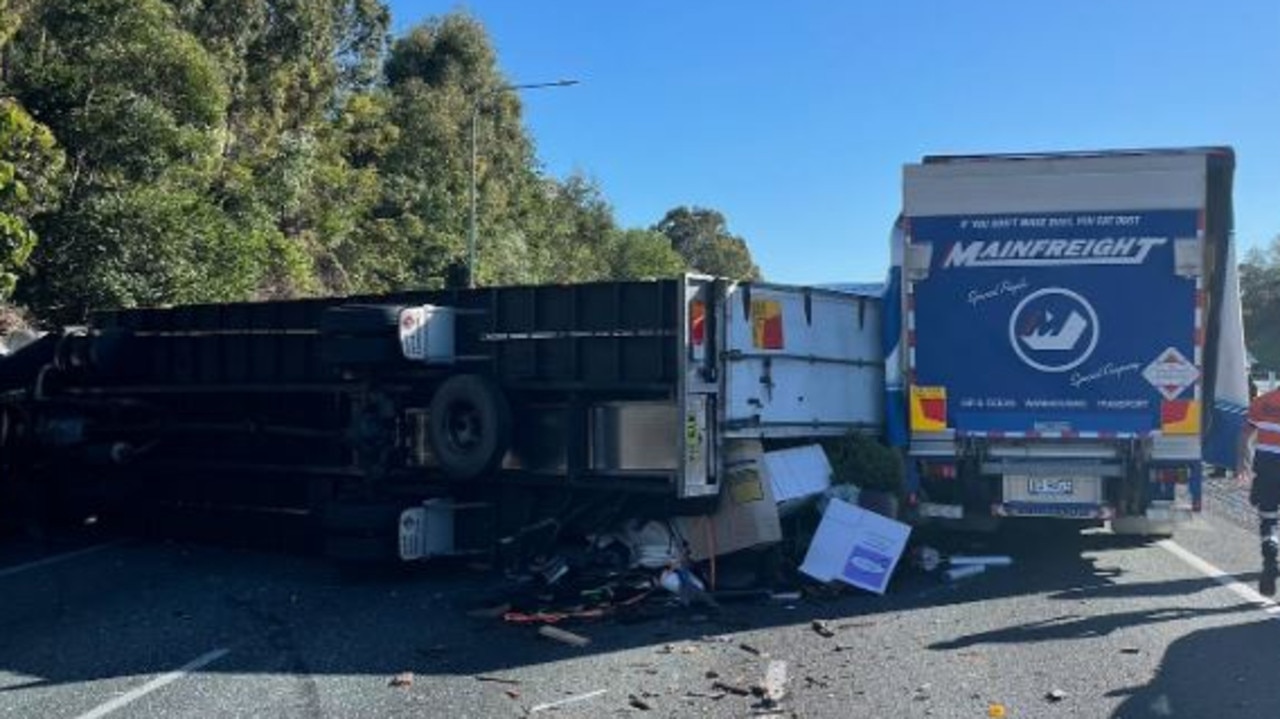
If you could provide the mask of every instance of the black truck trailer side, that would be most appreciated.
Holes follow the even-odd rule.
[[[707,513],[714,508],[736,443],[795,442],[854,431],[877,432],[883,425],[883,371],[879,298],[872,292],[732,282],[691,275],[675,279],[411,292],[373,296],[117,310],[93,313],[86,326],[51,334],[0,362],[0,492],[0,509],[31,516],[44,509],[157,518],[175,507],[292,515],[321,530],[332,555],[413,559],[492,546],[492,540],[541,530],[611,528],[621,519]]]
[[[712,281],[686,278],[675,280],[413,292],[376,296],[117,310],[94,313],[86,326],[47,336],[0,364],[3,455],[11,507],[32,507],[34,492],[46,504],[92,511],[152,512],[164,503],[246,508],[310,515],[332,534],[395,531],[394,517],[407,505],[436,497],[509,515],[494,520],[509,530],[575,508],[598,517],[648,504],[654,512],[700,511],[716,494],[713,430],[715,373],[714,352],[691,359],[689,307],[700,306],[698,323],[714,323]]]

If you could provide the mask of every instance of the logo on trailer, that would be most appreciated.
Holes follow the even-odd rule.
[[[1010,317],[1009,330],[1010,343],[1020,359],[1032,368],[1045,372],[1064,372],[1077,367],[1089,358],[1098,343],[1099,325],[1096,311],[1081,295],[1063,288],[1043,288],[1025,297],[1016,307]]]
[[[979,240],[954,243],[942,261],[942,267],[1026,267],[1060,265],[1142,265],[1153,250],[1166,244],[1168,238],[1152,236],[1087,239]]]

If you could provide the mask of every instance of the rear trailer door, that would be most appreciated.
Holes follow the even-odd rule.
[[[725,437],[730,438],[796,438],[839,435],[852,431],[879,432],[883,426],[884,364],[881,346],[881,301],[878,295],[862,292],[751,283],[730,286],[724,306]]]
[[[915,439],[944,436],[1086,438],[1158,436],[1179,442],[1181,456],[1198,456],[1204,345],[1203,304],[1205,153],[1142,153],[1117,155],[972,158],[907,166],[904,203],[908,220],[905,287],[911,428]]]

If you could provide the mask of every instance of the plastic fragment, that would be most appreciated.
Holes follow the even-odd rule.
[[[587,637],[552,626],[548,625],[539,626],[538,633],[539,635],[565,644],[577,647],[583,647],[590,644],[591,640]]]

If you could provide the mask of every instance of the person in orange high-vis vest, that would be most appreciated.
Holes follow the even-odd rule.
[[[1253,450],[1252,463],[1253,480],[1249,499],[1258,511],[1263,567],[1259,591],[1268,596],[1275,595],[1277,578],[1280,574],[1277,557],[1280,552],[1280,540],[1277,536],[1277,522],[1280,517],[1280,388],[1256,397],[1250,404],[1247,427],[1252,433]]]

